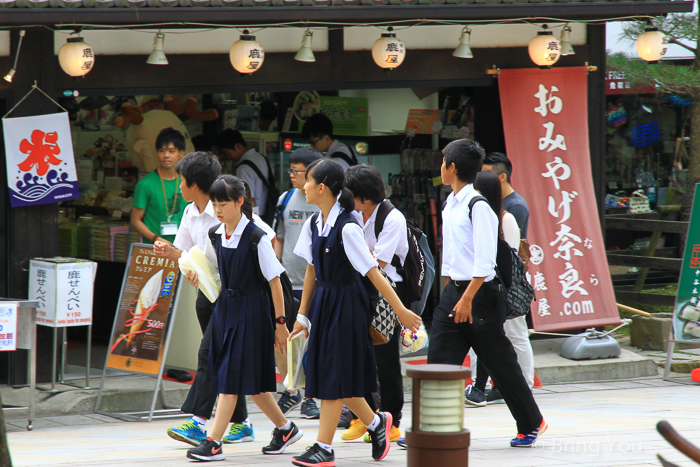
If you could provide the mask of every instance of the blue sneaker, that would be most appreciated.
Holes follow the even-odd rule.
[[[401,437],[403,438],[400,438],[396,441],[397,445],[403,449],[407,449],[406,441],[405,437]]]
[[[192,418],[180,425],[180,426],[173,428],[169,428],[166,433],[173,439],[187,443],[194,446],[199,446],[201,442],[205,441],[207,438],[207,432],[201,429],[199,423]]]
[[[512,439],[510,443],[512,447],[530,447],[534,445],[539,435],[541,435],[547,430],[548,426],[544,418],[539,428],[532,432],[527,434],[518,433],[516,438]]]
[[[320,411],[317,406],[313,399],[307,399],[302,402],[301,407],[301,418],[312,419],[320,419]]]
[[[243,424],[237,423],[233,423],[230,428],[229,434],[225,436],[222,440],[223,443],[229,444],[234,443],[251,442],[255,440],[252,424],[250,426]]]

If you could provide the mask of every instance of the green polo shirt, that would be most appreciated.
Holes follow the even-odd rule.
[[[171,242],[174,241],[175,235],[170,235],[160,236],[161,222],[167,221],[166,206],[166,201],[163,194],[163,184],[165,187],[165,198],[167,198],[167,212],[172,214],[171,221],[176,223],[179,227],[184,209],[187,205],[180,192],[179,185],[180,181],[179,177],[173,180],[164,180],[162,185],[157,169],[147,175],[136,184],[133,200],[133,207],[140,208],[145,210],[143,221],[148,228],[155,234]],[[143,238],[144,243],[151,243],[149,239]],[[175,202],[175,207],[173,211],[173,202]]]

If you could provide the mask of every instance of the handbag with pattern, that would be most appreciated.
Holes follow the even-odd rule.
[[[397,317],[387,300],[383,296],[377,292],[378,298],[375,303],[370,297],[370,302],[372,317],[370,325],[370,333],[374,345],[379,345],[387,343],[392,337],[395,330]],[[381,273],[390,284],[395,288],[395,283],[387,275],[382,268],[378,268]]]

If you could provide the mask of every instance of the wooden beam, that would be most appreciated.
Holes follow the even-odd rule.
[[[680,271],[682,263],[682,259],[674,258],[661,258],[615,254],[607,253],[608,265],[614,265],[634,267],[647,267],[651,269],[656,269],[676,271]]]
[[[608,216],[606,219],[606,230],[626,230],[648,232],[654,232],[679,233],[683,234],[687,232],[689,223],[680,221],[669,221],[642,219],[617,218]]]
[[[587,36],[587,43],[589,47],[589,64],[598,67],[597,71],[588,73],[588,104],[589,144],[592,176],[601,228],[605,236],[605,190],[606,128],[605,110],[606,106],[605,83],[606,57],[605,40],[606,28],[604,24],[586,26]]]
[[[670,295],[658,294],[619,290],[615,289],[615,294],[617,302],[630,303],[636,303],[659,306],[674,306],[675,302],[675,295]]]
[[[673,12],[692,12],[693,2],[685,1],[630,1],[626,2],[563,2],[479,4],[457,5],[452,4],[430,5],[356,5],[350,6],[246,7],[168,8],[50,8],[35,9],[23,8],[10,8],[2,9],[0,24],[9,25],[41,24],[54,25],[77,23],[110,24],[142,24],[167,22],[180,23],[184,21],[236,25],[299,22],[300,28],[307,23],[339,22],[358,24],[381,21],[424,21],[420,19],[464,21],[473,20],[497,20],[515,18],[525,18],[533,22],[539,22],[547,18],[561,18],[568,21],[614,18],[618,17],[655,16]]]

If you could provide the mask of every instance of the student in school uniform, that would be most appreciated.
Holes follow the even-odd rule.
[[[473,185],[476,174],[480,171],[485,152],[477,143],[466,138],[450,142],[443,151],[444,157],[441,172],[443,183],[451,186],[453,191],[447,198],[443,212],[443,251],[442,274],[445,278],[445,287],[438,306],[434,312],[428,356],[428,363],[462,364],[472,346],[498,387],[517,425],[518,435],[510,441],[512,447],[530,447],[546,429],[547,425],[522,374],[515,352],[503,329],[506,313],[506,303],[495,273],[499,219],[487,202],[474,202],[470,219],[469,202],[478,194]]]
[[[221,224],[215,214],[209,195],[209,190],[221,172],[221,166],[217,157],[211,152],[194,152],[186,155],[174,166],[181,179],[180,188],[183,197],[189,204],[185,207],[181,223],[174,240],[174,247],[167,242],[157,240],[154,245],[155,254],[177,261],[184,251],[188,251],[196,245],[202,252],[209,251],[208,259],[216,266],[216,256],[213,251],[206,250],[206,246],[211,243],[208,234],[210,228]],[[217,395],[211,388],[211,379],[208,373],[208,360],[212,331],[211,318],[215,305],[199,290],[195,307],[203,336],[198,353],[198,364],[196,377],[181,408],[182,412],[192,414],[191,418],[179,426],[167,429],[167,434],[173,439],[197,446],[208,437],[205,428],[206,422],[211,416]],[[231,420],[232,424],[229,434],[222,439],[226,443],[232,443],[254,441],[253,427],[248,418],[245,398],[240,398]]]
[[[352,193],[355,199],[355,210],[353,214],[362,228],[365,240],[380,266],[396,285],[395,290],[402,303],[406,304],[406,291],[403,278],[392,263],[395,255],[402,266],[409,249],[408,243],[406,219],[398,209],[393,209],[386,214],[381,231],[377,237],[375,230],[380,204],[384,202],[385,194],[384,181],[377,167],[363,165],[350,167],[346,172],[346,186]],[[390,341],[385,344],[374,346],[379,384],[381,411],[392,413],[393,423],[390,432],[390,442],[396,441],[402,436],[399,429],[404,401],[404,390],[400,359],[400,332],[397,326]],[[366,433],[366,428],[359,419],[355,419],[348,430],[342,435],[342,439],[349,440],[357,439]],[[368,401],[373,409],[374,397],[369,396]],[[369,437],[365,435],[365,441],[369,443]]]
[[[209,358],[209,371],[213,387],[219,394],[218,404],[211,435],[196,448],[188,450],[187,458],[203,461],[224,460],[221,441],[238,399],[248,395],[275,426],[270,444],[262,448],[263,454],[280,454],[303,435],[296,425],[285,418],[272,394],[276,389],[274,346],[284,350],[289,333],[285,324],[283,289],[279,277],[285,271],[277,259],[270,239],[263,233],[256,249],[251,248],[251,238],[259,228],[252,221],[252,205],[245,182],[231,175],[223,175],[211,186],[210,197],[217,217],[222,223],[216,231],[215,247],[222,288],[212,319],[214,323]],[[269,284],[271,298],[256,273],[250,272],[259,269]],[[187,280],[194,286],[199,285],[196,273],[188,273]],[[213,245],[207,244],[207,250],[211,250]],[[274,322],[270,309],[274,309]]]
[[[353,196],[344,186],[344,172],[340,164],[332,160],[324,159],[311,163],[307,168],[305,189],[307,202],[319,206],[321,212],[307,220],[294,251],[308,262],[299,314],[291,336],[301,332],[310,335],[306,363],[306,396],[322,399],[318,440],[301,455],[293,458],[292,463],[299,466],[313,466],[332,467],[336,465],[331,445],[344,402],[353,411],[367,428],[371,438],[373,459],[380,460],[387,456],[390,446],[387,431],[392,425],[392,414],[382,412],[375,414],[364,399],[365,394],[376,391],[376,367],[374,351],[368,329],[367,291],[360,281],[360,275],[366,276],[389,303],[401,321],[408,329],[417,330],[422,320],[403,305],[391,286],[381,275],[365,241],[362,230],[352,215],[355,205]],[[309,310],[311,299],[315,292],[313,309]]]

